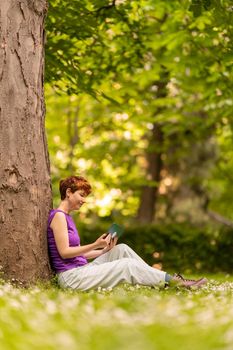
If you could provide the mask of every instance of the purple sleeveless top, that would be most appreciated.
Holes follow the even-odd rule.
[[[53,231],[50,226],[52,220],[57,212],[61,212],[65,214],[67,225],[69,240],[69,246],[80,246],[80,238],[74,222],[71,216],[67,214],[61,210],[57,209],[52,209],[49,214],[47,232],[48,242],[48,246],[50,261],[53,270],[57,273],[63,272],[77,267],[82,266],[88,263],[86,258],[83,256],[77,256],[73,258],[69,258],[63,259],[60,255],[57,249],[54,237]]]

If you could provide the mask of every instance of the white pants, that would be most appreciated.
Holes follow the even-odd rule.
[[[80,267],[75,268],[58,274],[58,279],[59,283],[62,287],[83,290],[95,289],[99,287],[105,288],[109,287],[113,287],[122,282],[133,284],[137,284],[149,286],[154,286],[165,282],[165,272],[151,267],[142,260],[130,247],[125,244],[118,244],[109,251],[93,260],[92,262]]]

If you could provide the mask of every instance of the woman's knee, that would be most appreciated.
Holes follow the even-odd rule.
[[[138,263],[135,259],[129,258],[121,258],[123,259],[119,260],[119,264],[120,264],[125,268],[123,269],[130,270],[135,269],[138,265]]]
[[[128,245],[124,243],[119,243],[121,244],[117,244],[116,247],[119,247],[117,248],[123,251],[127,251],[129,248],[129,246]]]

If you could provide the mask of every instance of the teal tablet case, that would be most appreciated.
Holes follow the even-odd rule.
[[[124,230],[125,229],[121,226],[115,223],[113,223],[108,230],[108,233],[110,233],[112,237],[113,238],[117,236],[118,238],[123,234]]]

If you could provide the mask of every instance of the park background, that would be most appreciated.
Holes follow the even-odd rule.
[[[0,350],[78,350],[128,349],[170,350],[176,347],[182,350],[232,350],[233,336],[233,307],[232,246],[233,236],[232,171],[233,167],[232,110],[232,53],[233,9],[231,0],[132,0],[72,0],[0,0],[0,163]],[[202,289],[192,290],[177,287],[120,285],[113,289],[101,289],[87,292],[60,289],[49,267],[46,234],[48,212],[52,205],[50,174],[52,182],[54,208],[59,204],[58,184],[60,179],[72,174],[85,175],[94,188],[85,205],[74,216],[83,244],[92,242],[114,222],[122,224],[126,230],[120,242],[129,244],[150,264],[171,272],[184,272],[191,278],[208,277],[208,282]],[[44,134],[44,97],[46,104],[46,127],[50,164]],[[45,77],[44,72],[44,47],[45,51]]]
[[[126,231],[122,240],[130,245],[151,264],[168,269],[195,271],[232,271],[233,220],[232,187],[233,152],[232,134],[232,9],[228,1],[148,1],[78,2],[71,5],[58,1],[51,1],[47,19],[46,68],[46,85],[45,92],[47,109],[46,122],[55,208],[59,201],[58,180],[73,174],[85,175],[93,186],[93,192],[87,203],[75,217],[83,242],[88,243],[106,230],[113,221],[125,225]]]

